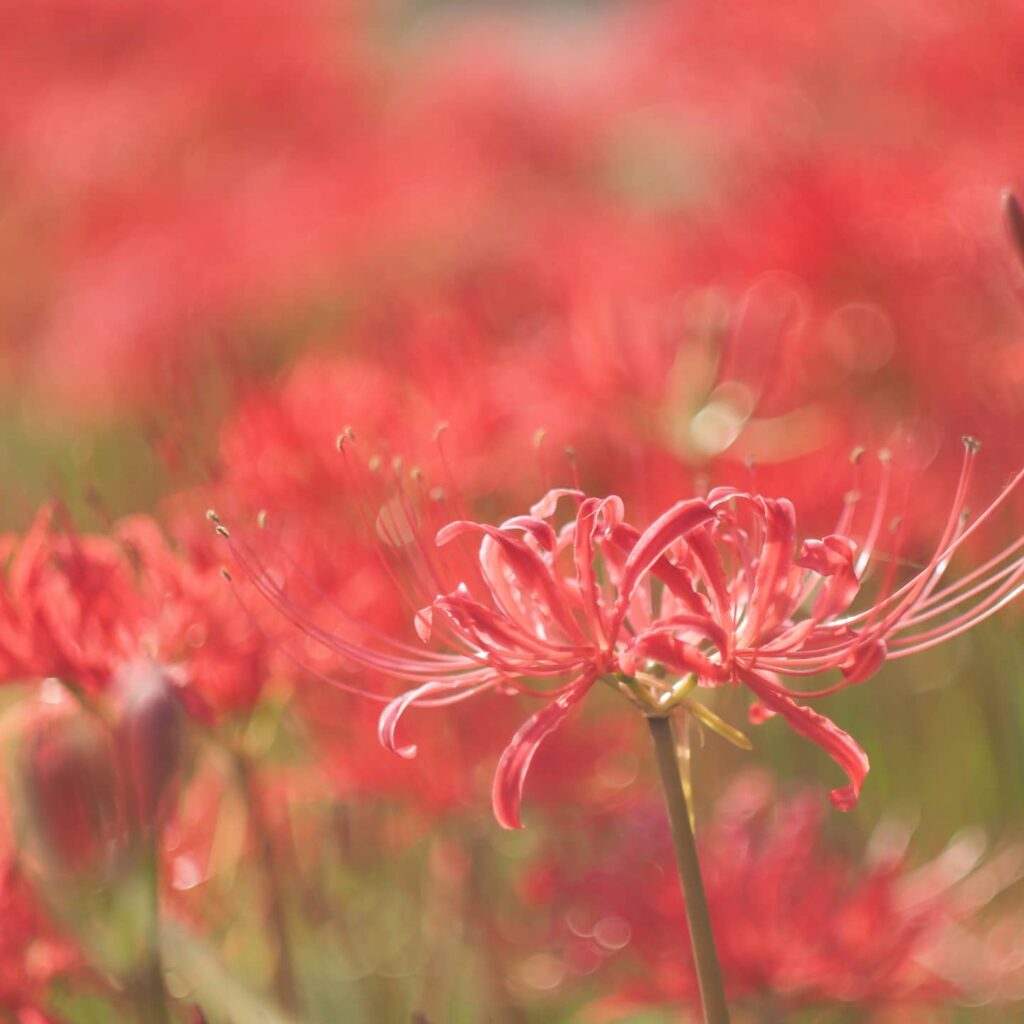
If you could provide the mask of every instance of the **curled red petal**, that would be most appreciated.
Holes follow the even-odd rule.
[[[382,711],[378,721],[378,734],[380,741],[385,748],[403,758],[410,759],[416,757],[417,749],[415,744],[398,745],[396,736],[397,727],[406,710],[415,702],[438,693],[449,693],[459,688],[459,684],[448,682],[433,681],[407,691],[387,704]]]
[[[548,491],[540,500],[530,507],[529,512],[531,516],[541,519],[547,519],[554,514],[559,500],[564,497],[570,497],[580,500],[584,498],[584,493],[578,489],[568,488],[555,488]]]
[[[544,603],[548,611],[569,636],[582,640],[582,635],[566,604],[553,571],[539,554],[518,538],[509,535],[498,528],[470,521],[460,520],[451,523],[441,529],[436,536],[437,546],[443,546],[453,539],[470,532],[481,533],[496,545],[507,565],[515,575],[519,587]],[[481,545],[481,562],[485,561],[486,546]]]
[[[851,785],[833,790],[829,796],[833,804],[839,810],[851,810],[857,803],[861,787],[870,767],[867,755],[855,740],[826,717],[778,692],[775,684],[768,677],[744,670],[741,674],[742,680],[757,696],[764,707],[783,716],[794,731],[822,747],[849,777]]]
[[[544,520],[534,517],[521,515],[509,519],[500,524],[500,529],[505,530],[518,529],[532,536],[548,552],[554,551],[557,541],[556,533],[552,527]]]
[[[510,830],[522,828],[519,811],[525,779],[534,756],[541,742],[562,723],[572,709],[590,689],[597,677],[590,675],[581,678],[564,690],[547,705],[522,725],[504,751],[497,766],[492,789],[492,806],[496,819],[502,827]]]
[[[688,499],[675,505],[651,524],[639,537],[627,556],[619,584],[619,606],[617,613],[616,629],[625,615],[633,590],[642,575],[652,567],[670,546],[715,516],[714,510],[702,499]]]
[[[881,667],[887,657],[887,649],[883,640],[878,640],[868,643],[857,649],[839,666],[847,685],[856,685],[866,680],[875,674]]]
[[[684,569],[672,563],[663,555],[651,565],[651,574],[661,582],[694,614],[701,615],[706,612],[706,605],[701,595],[695,590],[689,573]],[[618,523],[609,530],[609,539],[618,551],[627,554],[634,548],[641,533],[636,528],[624,523]]]
[[[663,633],[652,632],[641,636],[633,646],[632,650],[635,655],[656,661],[671,671],[680,675],[696,674],[699,678],[707,682],[722,683],[728,681],[729,675],[726,669],[720,664],[713,662],[695,646]]]
[[[703,581],[717,618],[723,624],[730,622],[732,617],[729,583],[722,561],[721,554],[713,539],[709,530],[696,530],[687,539],[687,546],[694,561],[696,575]]]
[[[852,541],[843,536],[831,535],[821,540],[805,540],[800,556],[793,564],[808,569],[823,577],[827,577],[827,582],[817,600],[812,613],[815,619],[820,621],[845,611],[858,593],[860,582],[856,572],[855,559],[856,549]]]
[[[589,627],[595,641],[606,641],[605,625],[602,613],[601,594],[593,568],[595,519],[601,504],[596,499],[588,498],[582,502],[578,511],[574,536],[574,561],[582,606]]]
[[[436,599],[434,608],[444,613],[469,643],[493,656],[499,657],[505,654],[512,654],[520,657],[531,654],[540,660],[570,656],[577,657],[577,648],[550,643],[540,639],[506,616],[502,616],[482,604],[460,594],[452,594]]]
[[[763,518],[765,537],[758,563],[748,611],[748,623],[744,633],[751,639],[756,638],[764,626],[774,624],[777,607],[785,596],[784,585],[796,546],[796,513],[791,502],[785,499],[775,500],[758,498],[755,505]]]

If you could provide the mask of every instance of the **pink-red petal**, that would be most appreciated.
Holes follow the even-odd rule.
[[[855,740],[826,717],[780,693],[771,679],[757,673],[741,671],[741,679],[757,697],[763,707],[784,717],[794,731],[822,747],[842,769],[851,781],[849,786],[833,790],[829,796],[833,804],[839,810],[850,810],[856,806],[861,788],[870,766],[867,755]]]
[[[398,745],[396,737],[397,727],[406,710],[416,702],[435,695],[442,694],[452,695],[461,688],[460,683],[433,681],[407,691],[387,704],[381,713],[378,722],[378,734],[380,741],[385,748],[403,758],[410,759],[416,757],[417,749],[415,744]]]
[[[728,672],[721,664],[713,662],[694,645],[686,643],[664,633],[652,632],[639,638],[628,653],[631,658],[636,657],[653,660],[680,676],[695,674],[702,680],[711,683],[723,683],[729,680]],[[625,668],[626,663],[624,654],[620,660]]]
[[[652,568],[670,546],[686,536],[698,527],[714,518],[716,512],[702,499],[689,499],[678,503],[652,523],[639,537],[627,556],[619,583],[619,597],[616,622],[616,628],[624,617],[632,592],[643,574]]]
[[[547,705],[524,723],[516,733],[499,760],[492,787],[492,806],[496,819],[502,827],[510,830],[522,828],[519,811],[525,779],[534,756],[541,742],[553,731],[559,727],[574,707],[588,692],[596,679],[592,674],[581,678],[564,690]]]

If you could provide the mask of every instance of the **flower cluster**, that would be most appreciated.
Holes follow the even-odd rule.
[[[8,562],[0,595],[0,679],[13,682],[54,677],[92,694],[110,693],[121,670],[137,661],[157,663],[169,674],[190,712],[207,720],[253,705],[265,676],[266,644],[224,588],[219,564],[211,556],[212,543],[204,533],[184,537],[183,552],[173,549],[154,520],[140,515],[120,522],[109,535],[80,534],[60,509],[45,505],[24,535],[7,534],[1,541]]]
[[[4,194],[0,296],[0,437],[6,492],[0,536],[0,742],[14,819],[0,805],[0,1018],[25,1023],[192,1015],[176,996],[193,987],[205,1020],[333,1018],[340,1003],[355,1020],[515,1019],[527,989],[558,989],[508,883],[542,859],[546,823],[559,825],[558,892],[631,923],[639,972],[623,990],[645,1003],[693,997],[679,903],[646,852],[668,855],[664,830],[646,829],[646,755],[623,709],[662,737],[660,776],[673,776],[670,738],[713,732],[746,750],[749,729],[775,717],[830,756],[845,775],[832,804],[853,808],[873,762],[879,799],[920,803],[927,845],[972,818],[1019,824],[1021,721],[1014,630],[993,628],[860,701],[828,697],[969,630],[1016,599],[1024,583],[1019,507],[1024,366],[1020,300],[1024,215],[1010,193],[1001,237],[996,197],[1021,174],[1024,7],[1017,0],[711,4],[707,0],[527,5],[374,4],[361,0],[38,0],[0,6],[0,125]],[[963,985],[920,953],[963,922],[942,885],[926,900],[900,867],[861,867],[823,848],[808,801],[723,805],[707,827],[702,813],[741,755],[714,744],[685,786],[732,985],[774,1013],[805,1002],[1020,998],[1020,917],[1008,913],[987,945],[993,967],[984,984]],[[619,925],[566,941],[582,966],[622,944]],[[527,777],[537,796],[530,838],[491,829],[481,806],[517,829]],[[357,451],[348,422],[375,439],[375,453]],[[864,829],[875,806],[829,827]],[[767,762],[808,753],[765,743]],[[855,444],[890,456],[846,461]],[[978,907],[1003,888],[979,885]]]

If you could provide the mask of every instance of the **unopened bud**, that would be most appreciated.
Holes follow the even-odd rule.
[[[134,826],[144,835],[151,834],[167,814],[173,802],[183,757],[183,731],[182,710],[171,681],[159,667],[146,661],[137,661],[124,666],[115,678],[115,693],[117,701],[117,734],[120,758]]]
[[[127,840],[127,825],[113,737],[107,725],[66,695],[59,702],[40,702],[26,710],[16,753],[15,776],[29,848],[44,871],[73,876],[108,876]]]

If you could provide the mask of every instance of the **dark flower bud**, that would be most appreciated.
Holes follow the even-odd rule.
[[[142,835],[151,833],[168,813],[173,802],[183,757],[183,731],[182,710],[171,681],[163,670],[150,662],[138,661],[127,665],[119,672],[115,682],[117,705],[117,733],[122,769],[134,825]]]

